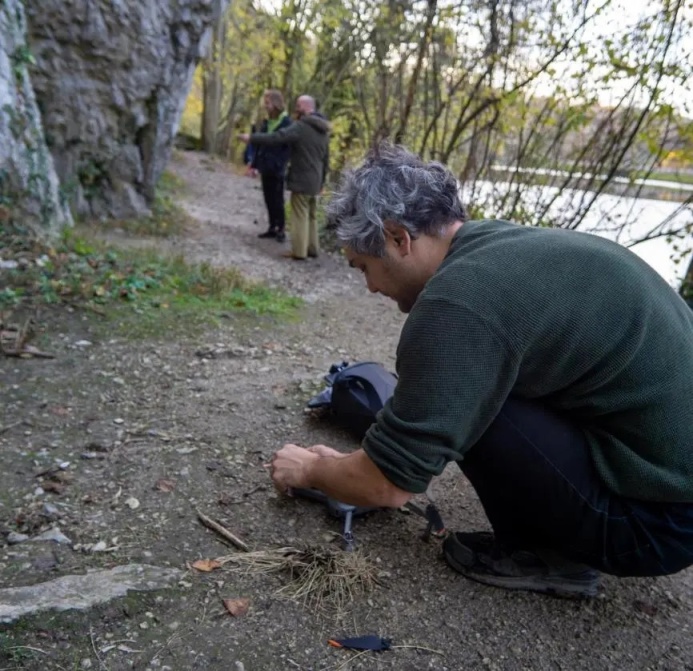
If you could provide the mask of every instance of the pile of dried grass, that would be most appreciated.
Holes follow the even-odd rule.
[[[228,555],[216,559],[219,563],[234,570],[260,574],[280,573],[288,575],[290,581],[277,591],[277,595],[301,601],[314,608],[330,606],[339,609],[343,608],[358,595],[372,591],[379,583],[377,576],[378,571],[374,564],[360,551],[347,552],[327,547],[316,546],[300,548],[289,547]]]

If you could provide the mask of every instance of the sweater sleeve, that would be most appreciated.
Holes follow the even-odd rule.
[[[299,141],[300,137],[300,130],[297,123],[293,123],[270,133],[255,133],[250,135],[249,143],[256,145],[270,145],[293,144]]]
[[[423,298],[414,308],[403,330],[397,354],[398,383],[393,397],[388,401],[364,439],[363,448],[388,479],[399,488],[414,493],[424,492],[433,476],[440,474],[448,462],[461,460],[466,450],[476,443],[499,412],[517,378],[519,358],[489,322],[481,315],[443,298]]]

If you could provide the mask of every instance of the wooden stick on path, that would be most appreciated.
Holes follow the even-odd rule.
[[[236,547],[247,552],[249,549],[247,544],[223,526],[198,510],[197,511],[198,517],[203,524],[217,533]]]

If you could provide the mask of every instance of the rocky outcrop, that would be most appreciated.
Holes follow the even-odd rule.
[[[126,218],[147,212],[157,183],[167,162],[196,64],[209,41],[209,29],[224,4],[225,0],[62,0],[25,0],[31,50],[36,63],[32,68],[32,81],[41,112],[48,146],[54,158],[56,169],[74,211],[89,218]]]
[[[44,237],[53,237],[65,226],[71,223],[70,213],[62,200],[52,158],[46,147],[41,120],[29,77],[28,68],[32,62],[32,55],[26,43],[26,24],[23,3],[18,0],[1,0],[0,5],[0,227],[5,220],[11,219],[29,227]]]

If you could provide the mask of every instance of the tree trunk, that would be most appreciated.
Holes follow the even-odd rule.
[[[221,12],[214,26],[212,50],[209,60],[204,64],[203,81],[203,104],[201,136],[203,150],[212,154],[217,153],[218,135],[221,113],[221,107],[223,88],[221,77],[221,58],[224,48],[227,17],[226,12]]]

